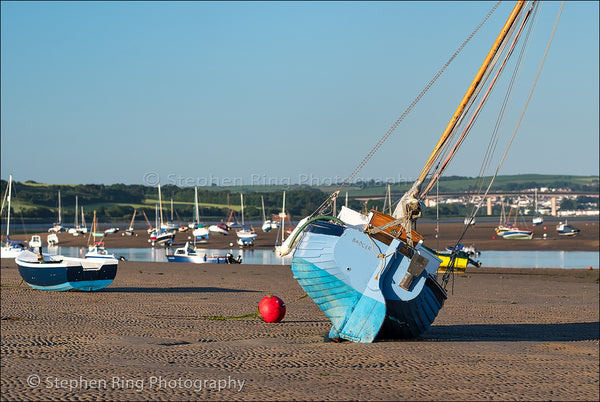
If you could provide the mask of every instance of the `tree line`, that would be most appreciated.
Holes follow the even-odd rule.
[[[116,184],[109,185],[95,184],[68,185],[50,184],[41,184],[31,181],[25,182],[13,182],[13,212],[18,204],[17,214],[24,219],[43,221],[57,221],[58,195],[60,190],[63,223],[74,221],[76,196],[80,206],[83,206],[87,219],[91,221],[91,214],[95,209],[98,219],[105,222],[126,221],[130,219],[136,209],[140,220],[144,213],[150,221],[154,221],[158,192],[157,188],[152,186]],[[253,191],[247,188],[237,189],[203,188],[199,187],[198,192],[199,202],[216,206],[201,205],[199,209],[201,220],[209,221],[226,219],[230,212],[229,204],[235,209],[239,219],[240,199],[240,192],[244,193],[244,218],[250,220],[262,219],[261,196],[264,201],[266,217],[282,212],[283,190]],[[299,219],[312,213],[319,207],[329,194],[311,186],[293,186],[286,190],[286,211],[295,219]],[[171,217],[170,200],[174,202],[173,218],[179,221],[192,221],[194,214],[194,188],[166,185],[161,188],[163,208],[163,215],[167,220]],[[439,211],[434,208],[424,209],[424,217],[431,218],[438,214],[443,217],[456,217],[466,216],[468,206],[459,204],[445,204],[439,206]],[[366,203],[351,199],[348,206],[353,209],[363,211],[373,209],[383,210],[384,201],[370,201]],[[597,198],[582,196],[575,200],[564,199],[561,209],[574,209],[590,203],[597,203]],[[506,183],[506,188],[513,190],[540,187],[540,183],[531,181],[531,177],[524,177],[522,181],[514,184]],[[575,182],[558,176],[555,185],[561,188],[579,188]],[[450,176],[442,181],[474,180],[470,178]],[[8,182],[3,179],[0,183],[0,191],[5,196]],[[344,201],[340,199],[337,204],[339,209]],[[592,181],[592,187],[597,187],[597,181]],[[543,185],[550,187],[546,178]]]

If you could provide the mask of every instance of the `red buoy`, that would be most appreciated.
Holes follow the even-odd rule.
[[[285,304],[282,299],[276,296],[269,295],[263,298],[260,302],[258,306],[259,313],[261,318],[266,322],[271,323],[275,323],[281,321],[285,315],[286,309]]]

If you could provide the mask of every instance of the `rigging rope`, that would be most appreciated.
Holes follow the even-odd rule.
[[[515,36],[502,62],[499,66],[497,71],[482,99],[470,118],[460,137],[456,140],[445,159],[441,164],[425,189],[421,193],[419,198],[423,199],[445,170],[450,161],[454,158],[458,149],[466,137],[480,113],[497,81],[504,69],[508,60],[511,56],[520,37],[521,31],[528,20],[530,14],[529,10],[525,15]],[[513,81],[511,84],[507,93],[511,93]],[[517,67],[521,60],[520,57],[518,62]],[[508,96],[508,94],[505,98],[505,103]],[[465,114],[461,117],[464,118]]]
[[[503,117],[512,96],[512,89],[514,84],[517,80],[517,76],[521,69],[515,68],[512,75],[507,93],[504,99],[489,142],[483,160],[480,170],[477,176],[479,178],[476,182],[475,186],[476,190],[468,194],[470,199],[472,194],[478,195],[483,193],[483,189],[486,179],[485,175],[489,171],[493,155],[495,155],[495,151],[499,140],[499,133],[501,125],[503,121]],[[520,65],[525,53],[529,45],[531,35],[534,30],[534,26],[537,22],[536,16],[538,11],[536,2],[533,18],[534,24],[529,25],[528,31],[525,37],[525,46],[523,46],[516,65]],[[466,219],[468,219],[470,224],[473,220],[478,210],[476,203],[470,212],[467,213]]]
[[[375,145],[346,179],[341,184],[337,191],[338,192],[352,181],[366,164],[389,137],[406,116],[414,107],[437,80],[463,49],[485,23],[497,8],[502,1],[498,1],[488,13],[484,19],[474,30],[430,81],[402,114],[384,135]]]

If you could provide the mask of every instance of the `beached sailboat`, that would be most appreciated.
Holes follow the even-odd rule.
[[[205,225],[200,223],[199,210],[198,196],[197,187],[195,187],[195,206],[194,211],[193,234],[196,240],[208,240],[210,232],[209,228]]]
[[[495,229],[496,234],[500,236],[504,233],[512,228],[512,225],[509,221],[511,209],[509,212],[509,216],[507,218],[505,211],[504,202],[502,199],[501,204],[501,214],[499,224]]]
[[[501,234],[504,239],[533,239],[533,230],[518,227],[517,225],[518,209],[518,205],[515,209],[515,214],[514,223],[506,228]],[[510,212],[509,215],[510,217]]]
[[[123,235],[131,236],[135,235],[134,224],[135,218],[137,211],[135,209],[130,223],[129,228],[126,229]]]
[[[212,225],[209,226],[209,231],[211,232],[218,233],[222,235],[228,235],[230,229],[228,225],[223,222],[219,222],[219,223]]]
[[[241,228],[242,226],[238,220],[237,215],[231,205],[231,202],[230,197],[228,194],[227,199],[227,200],[229,208],[229,214],[227,219],[226,222],[227,227],[232,228]]]
[[[68,233],[73,235],[74,236],[79,236],[79,234],[84,234],[88,232],[88,230],[86,226],[85,225],[83,215],[83,206],[81,210],[82,212],[82,224],[80,225],[78,221],[78,213],[79,209],[78,204],[78,196],[76,196],[75,203],[75,216],[74,227],[69,229]]]
[[[257,234],[252,228],[248,228],[245,226],[244,215],[244,209],[243,194],[240,194],[241,205],[242,225],[242,229],[237,231],[236,233],[238,237],[238,244],[241,246],[252,246]]]
[[[273,222],[269,219],[269,220],[266,219],[264,203],[264,198],[262,195],[261,197],[262,211],[263,219],[263,223],[262,228],[263,232],[267,232],[274,228]]]
[[[48,230],[49,233],[58,233],[65,230],[66,229],[62,226],[61,205],[61,198],[60,189],[58,192],[58,222],[56,223],[50,228]]]
[[[293,251],[292,268],[295,279],[330,320],[332,324],[329,336],[332,340],[347,340],[357,342],[372,342],[377,338],[415,338],[429,328],[447,298],[445,286],[449,278],[448,272],[440,279],[435,275],[442,261],[423,242],[423,237],[415,230],[423,198],[438,180],[466,136],[510,55],[514,50],[526,23],[531,21],[535,6],[529,3],[518,2],[514,8],[457,109],[414,184],[400,200],[391,216],[374,210],[366,214],[343,207],[337,217],[327,214],[341,190],[336,191],[312,214],[301,220],[296,228],[277,252],[282,256]],[[345,181],[344,185],[349,183],[401,121],[402,116],[378,143]],[[431,81],[417,99],[431,86]],[[428,184],[424,181],[430,176]]]
[[[105,249],[103,241],[97,241],[96,238],[104,238],[106,233],[99,233],[97,227],[96,211],[94,211],[92,225],[92,229],[89,238],[93,240],[88,247],[88,251],[83,258],[90,259],[115,259],[115,255],[111,254]]]
[[[1,246],[0,253],[0,258],[14,258],[20,254],[26,247],[24,241],[17,241],[11,240],[9,236],[10,230],[11,197],[12,195],[12,173],[9,177],[8,185],[5,196],[7,201],[7,213],[6,236],[6,242]],[[4,210],[4,203],[2,203],[2,207],[0,210]],[[2,211],[0,211],[0,215],[2,215]]]
[[[150,233],[150,237],[149,241],[151,242],[152,246],[159,245],[172,244],[176,234],[175,230],[168,230],[164,228],[162,213],[162,198],[160,184],[158,184],[159,203],[156,207],[156,224],[154,229]]]

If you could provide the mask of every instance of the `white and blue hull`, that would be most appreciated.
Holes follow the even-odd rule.
[[[318,220],[307,226],[295,249],[292,265],[293,276],[312,299],[333,323],[329,335],[331,339],[344,339],[356,342],[372,342],[377,338],[414,338],[426,331],[435,319],[446,298],[445,292],[433,277],[441,261],[433,254],[419,245],[413,250],[417,256],[409,257],[403,253],[411,254],[401,241],[395,240],[388,246],[359,230]]]
[[[29,286],[35,289],[49,291],[67,291],[71,290],[90,291],[100,290],[110,285],[116,276],[119,261],[115,259],[105,259],[94,261],[83,259],[44,254],[44,261],[39,263],[37,254],[25,251],[15,259],[21,277]]]
[[[515,229],[511,229],[502,233],[503,238],[506,239],[532,239],[533,235],[533,232],[529,230]]]

